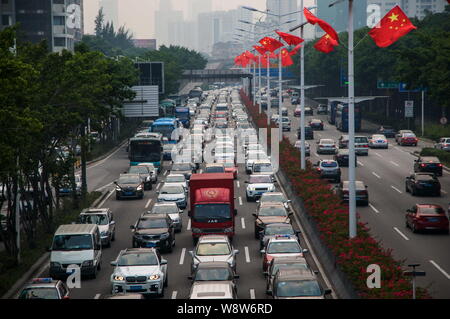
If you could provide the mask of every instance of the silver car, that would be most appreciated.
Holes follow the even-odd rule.
[[[316,143],[318,144],[317,149],[317,153],[320,154],[336,154],[337,150],[336,144],[334,140],[332,139],[321,139]]]
[[[140,163],[136,166],[146,166],[149,170],[151,172],[151,176],[150,176],[152,183],[156,183],[158,179],[158,168],[155,167],[153,163]]]
[[[112,294],[132,292],[152,295],[156,295],[160,297],[164,296],[164,289],[168,284],[167,261],[163,259],[157,249],[151,248],[128,248],[120,252],[116,260],[111,262],[111,265],[115,267],[110,279],[112,287]]]
[[[223,261],[228,262],[236,273],[236,256],[239,252],[239,250],[234,250],[226,235],[205,235],[200,237],[194,250],[189,252],[192,257],[191,266],[191,272],[193,274],[199,263],[204,262],[219,261]]]
[[[108,208],[86,208],[88,209],[83,209],[78,218],[77,223],[82,224],[97,224],[99,229],[102,245],[107,247],[111,247],[111,242],[115,240],[115,233],[116,227],[112,211]]]
[[[178,185],[164,184],[159,191],[157,191],[158,196],[157,199],[158,202],[175,202],[178,206],[178,207],[182,209],[186,208],[187,204],[187,199],[185,190],[182,185]]]
[[[434,148],[441,149],[441,150],[449,152],[450,150],[450,137],[444,137],[439,139],[439,142],[434,145]]]
[[[188,184],[184,175],[182,174],[170,174],[166,177],[165,184],[166,185],[181,185],[185,189],[186,193],[188,189]]]
[[[172,202],[159,202],[154,204],[151,210],[146,212],[146,214],[165,214],[169,215],[169,216],[172,221],[174,228],[175,232],[181,232],[182,228],[182,219],[180,215],[183,211],[184,210],[179,209],[176,203]]]

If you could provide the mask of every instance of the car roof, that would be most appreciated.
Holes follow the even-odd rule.
[[[33,288],[56,288],[57,285],[61,282],[60,280],[56,280],[52,278],[34,278],[28,282],[24,287],[23,289]]]
[[[225,268],[230,269],[231,267],[229,263],[225,261],[210,261],[206,262],[202,262],[198,264],[197,269],[204,268]]]
[[[200,237],[198,242],[229,242],[228,237],[225,235],[204,235]]]
[[[109,212],[111,210],[108,208],[85,208],[87,209],[83,209],[80,214],[105,214]]]
[[[225,281],[222,282],[218,281],[214,281],[212,282],[195,282],[192,287],[191,297],[195,297],[208,299],[216,297],[227,297],[232,298],[232,283]]]
[[[143,215],[139,218],[140,220],[144,219],[148,220],[149,219],[166,219],[168,218],[166,214],[156,213],[154,214],[147,214]]]
[[[186,177],[182,174],[168,174],[166,178],[169,177],[184,177],[182,178]]]
[[[285,269],[281,268],[277,273],[277,276],[276,274],[278,280],[297,280],[301,279],[308,280],[315,280],[318,278],[308,269],[303,269],[299,268],[293,269]]]
[[[59,226],[55,233],[55,237],[57,235],[73,235],[90,234],[94,232],[98,227],[96,224],[66,224],[68,225],[63,225]]]

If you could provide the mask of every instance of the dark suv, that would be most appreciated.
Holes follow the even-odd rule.
[[[313,130],[310,126],[306,126],[305,124],[305,139],[308,140],[313,140],[314,138],[314,134]],[[301,139],[301,132],[300,127],[297,132],[297,138],[300,139]]]
[[[437,157],[429,156],[423,156],[418,158],[418,159],[414,161],[414,172],[427,172],[434,173],[438,176],[442,176],[443,164],[441,164],[439,159]]]
[[[386,138],[394,138],[396,134],[396,130],[391,126],[380,126],[380,127],[377,132],[377,134],[380,134],[385,135]]]
[[[339,145],[339,148],[342,149],[348,148],[349,138],[349,136],[347,135],[341,135],[341,136],[338,141]]]
[[[175,247],[175,239],[174,228],[170,216],[166,214],[143,214],[138,220],[135,225],[129,226],[133,231],[132,248],[157,248],[171,253],[174,245]]]
[[[337,153],[334,155],[333,159],[338,162],[339,166],[342,167],[348,167],[349,165],[349,150],[347,149],[338,149]],[[355,168],[357,165],[357,156],[355,153]]]

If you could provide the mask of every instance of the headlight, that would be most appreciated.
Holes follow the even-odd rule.
[[[142,185],[140,185],[137,187],[137,191],[141,191],[142,189]]]
[[[102,233],[101,231],[101,236],[107,236],[108,235],[108,231],[103,231]]]
[[[147,278],[150,280],[157,280],[161,277],[160,276],[156,274],[157,275],[152,275]]]
[[[118,281],[124,281],[124,277],[120,275],[115,275],[113,278],[113,280]]]
[[[120,187],[116,187],[116,191],[121,191],[122,189]]]
[[[93,260],[86,260],[88,261],[84,261],[82,264],[82,267],[92,267],[93,265]]]

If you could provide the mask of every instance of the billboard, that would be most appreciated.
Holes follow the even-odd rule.
[[[131,88],[136,94],[135,98],[131,101],[125,102],[122,109],[122,113],[124,117],[159,117],[159,101],[158,86],[154,85],[152,86],[135,86]]]
[[[139,86],[152,86],[154,85],[159,87],[159,93],[164,94],[164,62],[136,62],[135,65],[139,72]]]

